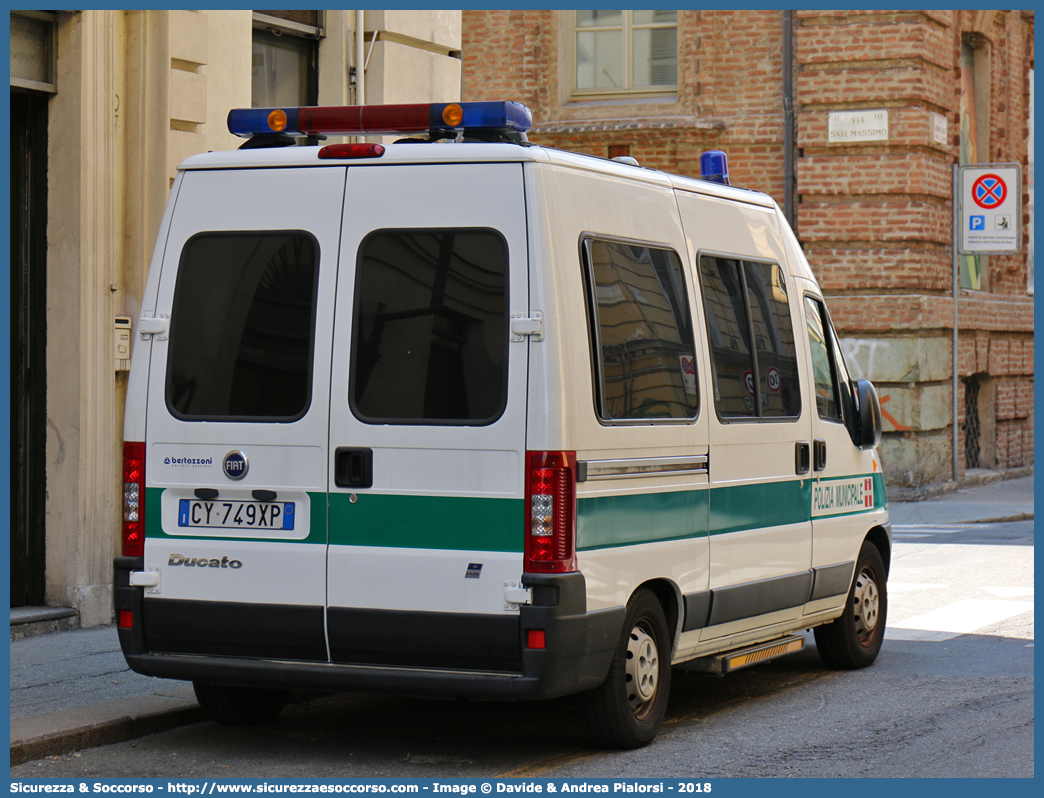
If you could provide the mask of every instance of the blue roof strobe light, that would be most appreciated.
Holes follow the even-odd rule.
[[[726,185],[730,185],[726,154],[722,151],[714,150],[703,152],[700,157],[700,165],[701,177],[706,180]]]
[[[522,103],[510,101],[500,102],[478,102],[460,103],[463,113],[462,122],[457,126],[469,130],[507,130],[523,133],[531,129],[533,120],[531,110]],[[436,110],[440,119],[447,104],[432,104],[432,119],[436,119]],[[445,125],[433,125],[433,127],[449,127]]]
[[[241,137],[281,134],[291,136],[324,135],[392,135],[459,130],[524,133],[532,127],[532,114],[525,105],[511,101],[496,102],[446,103],[369,106],[308,107],[235,109],[229,112],[227,123],[230,132]]]

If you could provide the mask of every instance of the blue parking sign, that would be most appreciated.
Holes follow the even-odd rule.
[[[969,230],[985,230],[985,216],[979,215],[971,215],[969,218]]]

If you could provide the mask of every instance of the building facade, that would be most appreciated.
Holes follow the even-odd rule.
[[[100,11],[69,12],[11,12],[12,189],[12,606],[39,605],[75,608],[81,626],[109,623],[112,617],[112,558],[117,554],[121,522],[122,423],[129,352],[155,238],[178,163],[193,154],[239,146],[224,124],[229,109],[254,105],[419,102],[460,99],[460,11]]]
[[[534,110],[533,142],[607,157],[632,156],[645,166],[698,177],[701,151],[726,150],[733,184],[768,192],[785,209],[825,292],[854,376],[872,379],[880,392],[886,432],[880,451],[893,495],[951,479],[972,469],[1013,469],[1033,464],[1032,146],[1033,11],[479,11],[463,11],[463,100],[516,99]],[[959,262],[956,458],[954,452],[952,165],[1003,162],[1022,166],[1023,248],[1017,255],[962,257]]]

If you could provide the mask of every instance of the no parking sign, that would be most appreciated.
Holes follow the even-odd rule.
[[[959,250],[960,254],[1016,254],[1022,250],[1021,168],[1019,164],[979,164],[959,167],[959,223],[960,227]]]

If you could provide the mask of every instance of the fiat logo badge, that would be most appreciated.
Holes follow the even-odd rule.
[[[225,475],[232,480],[240,480],[244,478],[247,473],[249,466],[247,456],[241,451],[235,450],[226,454],[223,460],[222,467]]]

